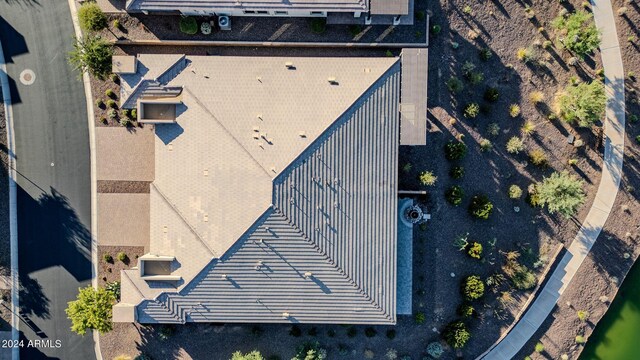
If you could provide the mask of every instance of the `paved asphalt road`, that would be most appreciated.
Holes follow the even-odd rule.
[[[25,347],[21,349],[21,359],[57,358],[62,359],[95,359],[93,340],[90,333],[81,338],[70,331],[70,323],[64,311],[67,302],[75,298],[78,288],[90,284],[91,274],[90,235],[90,161],[87,116],[83,85],[77,73],[68,66],[66,56],[72,45],[74,32],[67,0],[1,0],[0,5],[0,41],[3,46],[12,93],[18,179],[18,235],[19,241],[20,303],[22,318],[20,329]],[[32,69],[36,76],[35,83],[27,86],[19,82],[19,75],[25,69]],[[35,347],[27,347],[28,340],[46,340]]]

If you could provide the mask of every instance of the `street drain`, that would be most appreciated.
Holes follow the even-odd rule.
[[[34,83],[36,78],[35,74],[32,70],[28,69],[24,69],[20,74],[20,82],[24,85],[30,85]]]

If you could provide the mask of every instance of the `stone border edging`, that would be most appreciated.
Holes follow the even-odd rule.
[[[534,290],[529,295],[527,300],[506,330],[502,332],[501,336],[483,353],[475,358],[475,360],[479,360],[496,347],[507,335],[518,322],[529,307],[535,298],[543,284],[548,280],[547,276],[550,270],[559,264],[558,257],[564,248],[564,244],[558,244],[552,257],[539,277],[539,280]]]
[[[11,296],[12,328],[11,332],[13,341],[19,341],[19,320],[18,316],[19,306],[19,292],[18,288],[19,280],[18,258],[17,217],[17,197],[16,178],[15,135],[13,132],[13,125],[11,95],[2,45],[0,43],[0,83],[2,90],[2,95],[5,108],[6,120],[8,156],[9,192],[9,217],[10,239],[11,285]],[[20,356],[19,352],[20,348],[16,346],[12,346],[12,359],[18,360]]]
[[[96,236],[97,232],[97,204],[96,200],[97,196],[96,165],[95,142],[95,119],[89,74],[83,70],[82,77],[85,94],[88,118],[89,141],[90,155],[90,174],[91,202],[90,206],[91,210],[91,250],[92,276],[91,278],[92,286],[97,289],[98,283],[97,279],[98,269],[97,242]],[[80,29],[75,0],[68,0],[68,4],[71,15],[75,36],[77,38],[82,38],[82,33]],[[97,360],[102,360],[100,345],[99,331],[93,330],[92,335],[95,344],[94,349]]]

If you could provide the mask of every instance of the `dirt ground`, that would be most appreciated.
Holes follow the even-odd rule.
[[[636,138],[640,133],[640,123],[632,116],[640,116],[639,94],[640,86],[637,79],[630,78],[628,74],[640,74],[640,31],[638,27],[640,23],[640,7],[637,2],[627,2],[620,0],[614,0],[613,5],[614,12],[623,7],[627,8],[625,15],[617,17],[616,25],[622,52],[623,64],[627,78],[625,83],[627,115],[625,153],[622,184],[612,211],[599,238],[570,286],[560,299],[558,306],[536,335],[520,354],[524,357],[531,354],[532,359],[556,359],[565,353],[572,359],[576,359],[584,347],[575,343],[575,335],[582,335],[588,339],[596,325],[605,313],[616,294],[624,278],[640,254],[640,143]],[[577,310],[587,311],[590,315],[587,321],[580,321],[577,316]],[[538,340],[544,344],[545,350],[542,354],[534,353],[534,347]]]
[[[98,260],[99,264],[98,275],[98,285],[103,286],[109,282],[120,281],[120,270],[126,270],[137,265],[137,257],[144,255],[144,247],[128,246],[98,246]],[[119,260],[117,256],[121,252],[126,254],[128,259],[124,262]],[[111,262],[107,262],[104,257],[105,255],[109,255],[113,258]]]

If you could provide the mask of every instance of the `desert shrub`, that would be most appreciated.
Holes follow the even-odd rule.
[[[461,288],[461,292],[465,300],[469,301],[476,300],[480,298],[484,295],[484,284],[480,277],[475,275],[472,275],[467,277],[463,280]]]
[[[544,351],[544,345],[540,342],[538,342],[535,346],[535,352],[536,352],[540,353]]]
[[[289,335],[295,337],[299,337],[302,335],[302,331],[297,325],[293,325],[290,329],[289,331]]]
[[[80,39],[75,39],[73,46],[73,50],[69,52],[68,62],[77,70],[88,71],[99,79],[104,79],[111,71],[111,60],[113,53],[112,45],[97,35],[87,35]]]
[[[584,344],[586,341],[585,337],[582,335],[577,335],[575,338],[576,343],[580,344]]]
[[[463,112],[463,116],[466,118],[475,118],[479,115],[480,109],[479,105],[476,103],[468,103],[464,108]]]
[[[446,190],[445,195],[446,200],[451,204],[455,206],[457,206],[461,204],[464,194],[463,188],[457,185],[455,185],[450,187],[450,188]]]
[[[439,342],[432,342],[427,345],[427,354],[433,358],[437,359],[441,357],[443,355],[444,351],[443,347],[442,346]]]
[[[136,109],[132,109],[131,112],[131,118],[133,119],[137,119],[137,111]]]
[[[385,52],[385,56],[387,57],[391,57],[395,56],[392,54],[394,53],[390,51],[392,50],[386,50]]]
[[[420,173],[419,178],[420,183],[425,186],[434,186],[437,180],[437,176],[434,175],[432,171],[424,171]]]
[[[101,99],[97,99],[95,103],[96,107],[101,108],[101,109],[105,108],[105,104],[103,100]]]
[[[326,29],[326,19],[322,18],[312,18],[310,22],[310,27],[313,33],[320,34],[324,33]]]
[[[519,186],[514,184],[509,187],[509,191],[508,192],[509,198],[514,199],[519,199],[522,195],[523,191],[522,190]]]
[[[99,31],[107,27],[107,18],[103,12],[98,5],[94,2],[84,2],[78,10],[78,20],[81,28],[85,31]]]
[[[108,89],[105,91],[105,95],[110,98],[115,99],[115,93],[112,89]]]
[[[517,137],[514,136],[507,141],[506,148],[507,152],[513,154],[517,154],[522,151],[524,150],[524,144],[521,138]]]
[[[530,47],[526,48],[519,48],[516,53],[516,55],[517,59],[525,63],[527,63],[534,62],[536,58],[535,49],[531,48],[533,47]]]
[[[468,244],[466,248],[466,251],[469,256],[476,259],[480,259],[482,255],[483,249],[482,245],[480,243],[473,241]]]
[[[114,120],[117,118],[117,114],[118,115],[116,110],[112,108],[108,110],[107,115],[109,119]]]
[[[364,332],[366,337],[374,337],[377,333],[377,331],[372,327],[367,327]]]
[[[476,85],[481,83],[484,79],[484,77],[483,73],[479,72],[472,72],[467,78],[472,85]]]
[[[296,355],[290,360],[323,360],[327,357],[326,353],[326,349],[321,348],[319,342],[316,341],[312,342],[307,342],[299,346],[296,350]]]
[[[552,48],[553,44],[552,41],[548,40],[546,40],[542,43],[542,47],[545,49],[549,49]]]
[[[603,83],[599,81],[593,81],[590,83],[580,83],[574,86],[569,84],[557,98],[557,105],[560,117],[565,121],[569,123],[576,123],[582,127],[587,127],[592,125],[602,117],[605,111],[606,101],[606,96]]]
[[[392,348],[388,348],[386,353],[384,357],[388,360],[397,360],[398,358],[397,350]]]
[[[473,197],[468,209],[469,213],[474,217],[478,219],[484,219],[484,220],[488,219],[492,212],[493,208],[493,204],[489,200],[487,196],[483,195],[477,195]]]
[[[347,331],[347,336],[350,338],[352,338],[356,336],[357,334],[357,329],[355,327],[351,326],[350,326]]]
[[[114,19],[112,23],[112,27],[115,29],[121,29],[121,24],[119,20],[118,19]]]
[[[486,61],[490,60],[492,56],[492,53],[490,49],[486,48],[482,48],[479,52],[479,56],[481,60]]]
[[[455,94],[459,93],[460,92],[464,89],[464,85],[462,81],[456,77],[454,76],[447,80],[446,84],[449,91]]]
[[[129,258],[128,258],[127,254],[123,252],[119,252],[117,255],[117,259],[122,262],[127,262]]]
[[[497,287],[505,281],[505,276],[499,273],[496,273],[491,275],[485,280],[486,285],[493,288]]]
[[[244,354],[239,351],[233,352],[231,360],[265,360],[265,358],[263,357],[259,351],[255,350],[254,351]]]
[[[459,179],[463,177],[464,175],[464,167],[460,166],[455,166],[450,169],[449,174],[453,179]]]
[[[533,207],[537,207],[542,206],[542,203],[535,184],[531,184],[528,188],[528,191],[526,199],[527,203]]]
[[[461,69],[462,73],[465,78],[469,78],[470,75],[475,71],[476,67],[472,62],[468,61],[467,61],[462,65]]]
[[[536,126],[533,122],[529,121],[527,121],[522,125],[521,129],[520,129],[523,135],[531,135],[535,130]]]
[[[416,20],[421,21],[425,19],[426,17],[425,12],[423,11],[417,11],[415,14],[415,16]]]
[[[460,160],[466,155],[467,151],[467,146],[463,142],[455,141],[449,141],[445,146],[445,155],[447,159],[451,161],[454,160]]]
[[[577,310],[577,315],[580,320],[584,322],[588,319],[590,314],[589,313],[588,311],[580,310],[578,312]]]
[[[585,199],[585,193],[583,189],[584,182],[566,171],[561,172],[555,172],[548,177],[545,177],[542,182],[536,185],[537,194],[542,205],[546,205],[550,213],[558,212],[566,217],[572,217],[577,211],[578,207],[584,203]]]
[[[116,100],[110,99],[106,102],[108,108],[116,109],[118,107],[116,102],[114,101]]]
[[[129,127],[127,126],[131,125],[131,123],[129,119],[125,118],[120,118],[119,122],[121,126],[125,127]]]
[[[486,151],[490,151],[493,147],[493,145],[491,141],[487,139],[482,139],[479,144],[480,146],[481,151],[486,152]]]
[[[487,88],[483,96],[486,101],[490,102],[494,102],[498,100],[500,95],[498,89],[493,87],[488,87],[490,88]]]
[[[186,34],[193,35],[197,33],[198,31],[198,26],[197,22],[195,18],[191,16],[184,16],[180,18],[179,23],[179,27],[181,32]]]
[[[521,111],[520,106],[516,104],[511,104],[509,108],[509,113],[512,118],[518,117],[520,115]]]
[[[520,265],[515,271],[511,279],[514,285],[518,289],[523,290],[527,290],[532,288],[536,286],[536,278],[535,274],[524,265]]]
[[[586,11],[577,11],[567,16],[562,14],[554,19],[552,23],[553,27],[557,30],[556,40],[568,50],[582,58],[592,53],[600,46],[601,38],[600,32],[596,27],[594,23],[592,14]]]
[[[120,299],[120,291],[121,287],[119,281],[115,281],[113,282],[109,282],[105,284],[105,288],[107,291],[112,293],[117,301],[121,300]]]
[[[465,303],[464,303],[457,307],[457,314],[463,318],[467,318],[473,316],[475,312],[475,310],[473,306],[469,304]]]
[[[471,335],[466,326],[462,321],[455,321],[447,325],[443,332],[443,337],[448,344],[455,349],[458,349],[464,347],[468,341],[470,339]]]
[[[546,155],[543,150],[539,149],[536,149],[529,152],[529,159],[532,164],[539,167],[546,167],[548,164],[548,160]]]
[[[442,29],[440,25],[436,24],[432,26],[431,25],[430,32],[433,35],[438,35],[441,31]]]
[[[500,126],[496,123],[495,122],[493,123],[488,124],[487,129],[488,134],[492,136],[498,136],[500,132]]]
[[[97,330],[101,333],[105,333],[112,330],[112,307],[115,300],[114,295],[103,288],[94,289],[91,285],[80,289],[76,300],[68,302],[68,306],[65,311],[67,316],[72,322],[71,330],[80,335],[84,335],[87,330]]]
[[[422,312],[417,312],[414,317],[415,323],[419,325],[423,324],[426,320],[426,315]]]
[[[391,340],[395,338],[396,336],[396,331],[393,329],[388,329],[386,332],[386,337]]]
[[[529,101],[534,104],[537,104],[543,101],[544,99],[544,93],[540,91],[534,91],[529,94]]]
[[[113,263],[113,257],[109,254],[104,254],[103,256],[103,260],[108,263]]]

